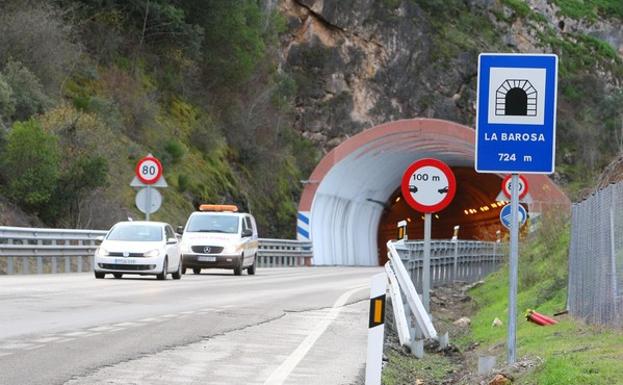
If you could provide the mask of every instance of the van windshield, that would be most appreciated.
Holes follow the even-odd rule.
[[[239,221],[238,216],[213,214],[203,214],[201,215],[195,215],[190,218],[186,231],[189,232],[203,232],[226,233],[234,234],[238,233],[239,225]]]

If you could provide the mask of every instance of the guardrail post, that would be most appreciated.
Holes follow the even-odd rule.
[[[65,273],[67,273],[71,272],[71,262],[70,257],[66,256],[65,258],[64,256],[65,262]]]
[[[7,260],[7,274],[14,274],[14,258],[13,256],[9,256]],[[7,239],[7,244],[9,245],[13,244],[13,240],[11,239]]]
[[[457,281],[458,279],[457,275],[458,263],[458,254],[459,244],[458,240],[455,241],[454,254],[453,273],[453,281]]]
[[[30,257],[22,257],[22,274],[29,274],[30,271],[29,266],[29,262]]]

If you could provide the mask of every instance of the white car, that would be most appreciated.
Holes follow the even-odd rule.
[[[168,273],[172,274],[173,279],[181,279],[182,264],[179,243],[176,235],[169,224],[158,222],[152,222],[136,221],[134,222],[120,222],[113,226],[104,238],[95,254],[94,271],[95,278],[102,279],[108,273],[112,273],[115,278],[120,278],[125,274],[156,275],[159,280],[166,280]]]
[[[200,205],[200,211],[191,214],[183,231],[182,242],[183,274],[187,268],[192,268],[195,274],[199,274],[203,268],[218,268],[233,269],[234,275],[241,275],[245,268],[250,276],[256,273],[256,263],[258,247],[258,235],[256,222],[252,215],[245,213],[239,213],[237,207],[233,205]],[[181,226],[177,231],[182,232]]]

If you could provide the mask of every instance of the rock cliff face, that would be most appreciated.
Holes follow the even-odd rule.
[[[296,126],[303,134],[327,151],[347,137],[373,125],[402,118],[427,117],[446,119],[473,126],[475,114],[477,59],[479,52],[557,52],[561,58],[561,81],[571,81],[581,75],[600,77],[604,84],[597,92],[608,93],[622,85],[621,58],[623,51],[623,27],[620,19],[576,20],[563,14],[557,6],[544,0],[532,0],[518,7],[517,2],[489,0],[442,1],[433,0],[281,0],[276,6],[287,19],[288,32],[282,36],[281,69],[295,80],[298,88],[296,99]],[[575,45],[583,49],[581,53],[572,52]],[[593,57],[577,59],[579,54]]]

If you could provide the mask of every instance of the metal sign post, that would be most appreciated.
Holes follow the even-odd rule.
[[[430,309],[430,253],[432,218],[432,214],[442,210],[450,204],[456,193],[456,178],[448,165],[436,159],[425,158],[412,163],[407,169],[403,175],[401,186],[402,195],[409,206],[418,211],[424,213],[424,249],[422,283],[423,304],[428,313]]]
[[[147,208],[148,208],[145,213],[145,217],[146,221],[149,221],[150,219],[150,215],[152,203],[151,195],[152,189],[153,188],[149,185],[147,185],[146,190],[146,194]]]
[[[500,214],[502,223],[510,228],[508,351],[508,364],[514,364],[516,357],[516,334],[518,261],[519,209],[519,173],[550,174],[554,172],[555,160],[555,147],[558,57],[552,54],[528,54],[484,53],[479,56],[478,63],[475,170],[480,173],[511,173],[511,211],[509,216],[505,205]],[[521,213],[522,222],[527,218],[527,214]],[[527,184],[524,180],[524,193],[527,193]],[[505,182],[502,190],[508,190],[508,186]]]
[[[424,245],[423,268],[422,280],[423,284],[423,304],[427,312],[430,313],[430,277],[431,273],[430,268],[430,261],[431,257],[430,255],[431,241],[432,213],[426,213],[424,217]]]
[[[510,245],[509,268],[509,309],[508,313],[509,319],[508,323],[507,360],[509,364],[515,363],[516,357],[516,331],[517,309],[518,264],[519,216],[518,210],[519,202],[519,178],[517,174],[512,174],[511,197],[511,212]]]

